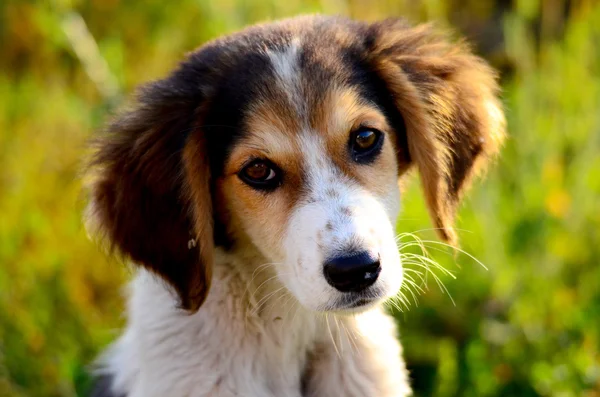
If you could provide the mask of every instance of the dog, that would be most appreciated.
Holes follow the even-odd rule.
[[[399,183],[412,167],[419,173],[425,202],[441,239],[456,245],[453,221],[460,199],[472,180],[499,150],[506,130],[494,71],[464,44],[450,41],[448,35],[428,25],[415,26],[396,18],[367,24],[342,17],[305,16],[255,26],[208,43],[192,53],[167,77],[141,87],[135,104],[118,116],[97,139],[90,166],[88,220],[92,232],[139,268],[130,288],[125,332],[102,357],[94,393],[96,397],[303,396],[407,396],[412,393],[394,322],[383,310],[383,302],[397,294],[403,282],[403,270],[396,242],[396,222],[400,207]]]

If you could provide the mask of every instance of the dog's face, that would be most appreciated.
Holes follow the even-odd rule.
[[[271,71],[274,79],[270,89],[273,96],[261,95],[250,103],[244,116],[244,136],[230,148],[222,177],[217,179],[229,216],[230,235],[242,234],[273,264],[278,277],[302,304],[313,310],[331,310],[352,309],[394,295],[400,287],[402,272],[395,240],[394,226],[399,206],[398,176],[396,134],[379,107],[360,94],[360,88],[336,79],[326,84],[309,81],[301,82],[303,71],[300,66],[296,48],[292,47],[284,52],[274,52],[267,55],[275,66]],[[318,92],[319,101],[306,101],[301,93],[306,91]]]
[[[402,269],[395,241],[395,224],[400,202],[398,180],[413,163],[421,175],[426,202],[442,238],[453,242],[452,219],[459,197],[484,158],[496,152],[503,135],[503,117],[495,96],[496,85],[491,71],[463,47],[448,44],[431,30],[410,27],[399,20],[370,25],[337,18],[311,17],[257,27],[209,44],[192,54],[171,76],[148,86],[140,92],[138,107],[111,124],[112,134],[100,141],[95,161],[91,208],[96,221],[116,248],[166,279],[178,291],[183,308],[197,309],[207,294],[215,244],[233,252],[258,252],[286,288],[308,309],[319,311],[344,311],[361,309],[396,294],[402,282]]]

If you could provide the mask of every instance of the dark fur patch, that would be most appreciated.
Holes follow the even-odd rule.
[[[101,375],[96,379],[90,395],[88,397],[128,397],[124,394],[117,394],[112,391],[113,377],[112,375]]]

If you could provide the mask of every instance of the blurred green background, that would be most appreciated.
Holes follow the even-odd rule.
[[[416,22],[433,19],[466,35],[480,53],[501,71],[510,137],[501,156],[484,183],[477,183],[462,208],[460,220],[462,247],[487,265],[487,271],[468,257],[430,250],[434,258],[455,274],[456,280],[438,271],[452,298],[442,291],[431,278],[418,303],[397,316],[417,396],[600,396],[600,149],[600,6],[596,1],[538,0],[332,0],[312,1],[290,0],[185,0],[180,2],[107,0],[76,1],[2,1],[0,5],[0,397],[85,395],[91,383],[87,371],[96,354],[114,338],[123,324],[121,289],[129,274],[123,265],[106,257],[87,237],[80,218],[84,203],[79,171],[86,141],[137,83],[164,76],[186,52],[214,37],[258,21],[308,12],[340,13],[367,20],[402,15]],[[414,231],[431,228],[416,182],[408,186],[398,231]],[[424,239],[434,239],[430,230],[417,233]]]

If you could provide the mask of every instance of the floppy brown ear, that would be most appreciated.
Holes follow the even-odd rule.
[[[181,308],[197,310],[204,300],[210,285],[213,250],[213,231],[209,168],[203,135],[196,127],[201,99],[197,85],[182,86],[175,80],[183,78],[176,73],[169,78],[145,86],[139,91],[137,106],[119,117],[110,125],[106,134],[98,139],[95,146],[96,150],[91,166],[91,197],[88,215],[96,229],[107,238],[112,248],[166,280],[179,295]]]
[[[497,97],[498,91],[495,73],[483,60],[473,55],[465,43],[450,43],[445,36],[427,25],[412,27],[402,20],[387,20],[371,25],[367,41],[370,50],[373,68],[384,81],[405,121],[409,154],[419,171],[427,204],[434,223],[441,237],[452,244],[456,244],[456,235],[453,229],[453,222],[460,199],[472,179],[483,167],[487,160],[498,151],[505,135],[505,122],[501,105]]]

